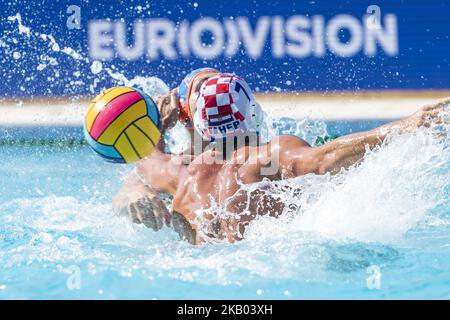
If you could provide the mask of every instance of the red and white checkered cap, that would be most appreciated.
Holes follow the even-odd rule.
[[[254,106],[256,103],[253,95],[247,83],[241,78],[235,75],[229,74],[220,74],[210,78],[202,84],[197,102],[197,109],[193,117],[194,127],[204,140],[211,141],[225,138],[248,132],[258,132],[258,129],[254,122],[255,115]]]

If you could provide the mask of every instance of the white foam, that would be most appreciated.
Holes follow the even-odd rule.
[[[114,71],[110,68],[105,68],[105,70],[112,79],[116,80],[120,84],[125,86],[134,87],[136,86],[144,90],[147,94],[153,97],[164,95],[168,93],[170,89],[165,82],[157,77],[151,76],[146,77],[140,76],[136,76],[130,79],[127,78],[123,73]]]
[[[16,15],[7,17],[9,18],[7,19],[12,22],[17,21],[18,25],[19,34],[24,34],[29,35],[30,33],[30,28],[23,25],[22,20],[20,13],[16,13]]]
[[[301,188],[304,192],[298,197],[288,193],[280,194],[285,203],[300,207],[294,214],[277,220],[269,218],[254,223],[249,230],[248,235],[251,239],[270,237],[281,234],[294,234],[300,232],[310,232],[329,240],[375,242],[388,244],[402,240],[408,231],[414,228],[429,215],[431,210],[444,202],[447,198],[446,191],[450,186],[450,174],[449,170],[450,156],[449,140],[435,137],[428,130],[422,129],[413,134],[393,137],[392,142],[374,151],[368,152],[363,163],[359,167],[351,169],[334,177],[310,175],[284,182],[281,186],[289,186],[293,188]],[[264,231],[270,229],[270,234]]]
[[[21,238],[24,234],[31,233],[31,240],[0,252],[0,259],[7,261],[5,268],[41,261],[58,264],[87,262],[91,273],[113,270],[124,277],[129,277],[137,272],[151,280],[157,277],[166,277],[199,283],[228,285],[232,284],[241,285],[254,277],[268,279],[301,279],[326,281],[331,276],[328,268],[342,268],[339,244],[376,242],[376,245],[404,241],[406,234],[422,223],[437,226],[449,220],[434,216],[432,212],[440,204],[444,203],[450,187],[449,163],[450,159],[449,139],[432,136],[429,130],[421,130],[414,134],[394,137],[391,143],[373,152],[368,153],[362,165],[334,177],[310,175],[274,184],[271,192],[281,198],[287,205],[291,205],[290,211],[278,218],[260,217],[250,224],[244,240],[235,244],[220,243],[194,247],[177,239],[175,232],[166,228],[156,233],[142,226],[135,225],[123,218],[112,215],[109,201],[101,203],[98,199],[82,200],[72,197],[47,197],[13,200],[2,207],[3,211],[14,213],[1,216],[9,233]],[[343,251],[344,259],[350,263],[355,259],[361,262],[367,249],[363,247],[360,255]],[[388,250],[382,254],[389,259],[396,253]],[[287,186],[301,190],[296,196]]]
[[[97,74],[101,72],[103,67],[101,62],[99,61],[93,61],[93,63],[92,63],[90,68],[92,73],[95,74]]]

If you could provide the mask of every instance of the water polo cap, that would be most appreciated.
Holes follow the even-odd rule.
[[[235,75],[229,74],[219,74],[208,79],[202,84],[197,102],[197,108],[193,118],[193,124],[195,129],[202,137],[205,141],[212,141],[251,132],[259,134],[265,122],[263,113],[260,106],[255,100],[252,91],[246,82],[241,78]]]
[[[185,125],[189,125],[192,121],[192,115],[189,107],[189,103],[190,93],[192,88],[191,87],[196,77],[201,75],[207,72],[215,72],[220,73],[215,69],[207,67],[203,68],[200,68],[192,71],[183,79],[178,88],[178,95],[179,99],[180,111],[179,120]]]

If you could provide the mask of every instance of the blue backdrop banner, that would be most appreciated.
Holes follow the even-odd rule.
[[[449,31],[450,3],[442,0],[416,1],[381,0],[375,3],[363,0],[333,1],[301,1],[199,0],[182,2],[166,1],[100,1],[52,0],[30,1],[0,0],[3,13],[0,19],[0,43],[1,97],[14,97],[58,95],[90,95],[125,78],[156,76],[173,88],[192,68],[210,66],[243,76],[255,91],[317,91],[399,89],[450,89],[450,46]]]

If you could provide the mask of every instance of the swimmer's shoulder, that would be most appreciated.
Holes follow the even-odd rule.
[[[233,162],[237,163],[246,164],[249,162],[253,164],[258,163],[266,165],[272,160],[273,153],[288,153],[294,149],[305,148],[312,148],[305,140],[293,135],[281,135],[274,138],[266,144],[262,144],[257,146],[245,146],[238,149],[234,151],[233,156]],[[253,160],[257,158],[257,161]]]
[[[311,147],[306,141],[294,135],[281,135],[272,139],[269,143],[272,147],[279,147],[283,149],[281,150],[288,150],[294,148],[298,148],[302,147],[309,148]]]

